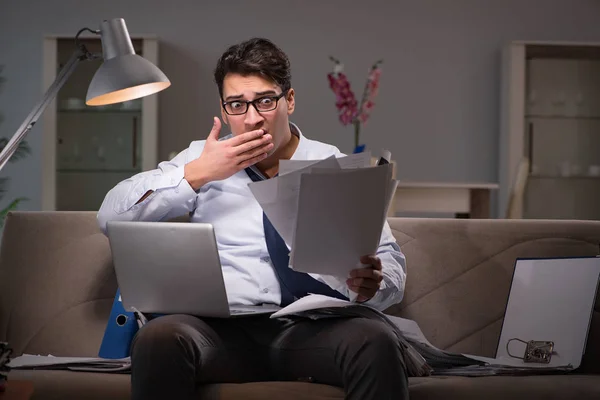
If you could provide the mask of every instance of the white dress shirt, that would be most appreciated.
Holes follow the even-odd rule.
[[[108,220],[149,221],[161,221],[189,214],[191,222],[211,223],[214,228],[229,304],[250,305],[264,303],[281,304],[281,293],[279,283],[267,249],[263,227],[263,211],[247,185],[252,182],[244,169],[226,179],[210,182],[195,192],[184,177],[184,165],[199,157],[205,145],[205,140],[194,141],[171,161],[161,162],[156,169],[143,172],[121,182],[108,192],[98,213],[98,224],[105,234]],[[406,261],[391,232],[389,225],[385,223],[377,255],[382,260],[383,280],[377,294],[366,303],[381,310],[401,301],[404,292],[406,273]],[[298,136],[299,142],[292,159],[304,160],[323,159],[333,155],[337,157],[345,156],[336,147],[305,138],[296,125],[290,124],[293,133]],[[311,274],[314,278],[326,283],[346,296],[350,297],[346,283],[330,277]],[[143,202],[136,204],[147,191],[154,191]]]

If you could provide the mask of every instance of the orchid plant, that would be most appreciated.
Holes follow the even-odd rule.
[[[329,85],[336,97],[336,106],[340,122],[345,126],[351,124],[354,126],[354,153],[361,152],[365,146],[360,144],[360,135],[361,125],[366,123],[375,104],[375,99],[378,93],[380,76],[381,76],[381,65],[384,60],[380,60],[373,64],[370,68],[364,90],[359,104],[351,88],[350,83],[343,71],[343,64],[334,57],[329,57],[334,63],[334,71],[328,74]]]

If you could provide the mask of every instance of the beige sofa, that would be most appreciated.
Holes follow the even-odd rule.
[[[389,222],[408,260],[408,278],[405,298],[401,304],[390,309],[389,313],[416,320],[434,345],[457,352],[493,356],[501,325],[515,257],[530,257],[597,255],[600,241],[600,222],[573,221],[412,219],[391,218]],[[98,229],[94,212],[16,212],[8,215],[0,252],[0,340],[8,340],[17,354],[26,353],[71,356],[96,356],[98,351],[116,288],[108,240]],[[582,369],[570,375],[472,378],[446,377],[409,378],[411,399],[595,399],[600,399],[600,304],[597,301]],[[125,399],[129,397],[129,375],[55,371],[13,370],[8,377],[34,381],[34,399]],[[342,399],[344,394],[339,388],[300,382],[267,382],[261,383],[208,385],[201,388],[200,399]]]

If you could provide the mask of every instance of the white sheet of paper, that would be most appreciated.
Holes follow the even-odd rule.
[[[278,176],[282,176],[300,169],[302,169],[320,161],[321,160],[285,160],[283,159],[279,161],[279,167]]]
[[[388,163],[391,162],[391,152],[389,150],[383,149],[381,155],[381,157],[385,159]]]
[[[291,246],[293,242],[298,206],[298,200],[300,188],[300,178],[303,174],[310,173],[313,168],[325,168],[339,170],[339,165],[335,157],[331,157],[313,162],[308,166],[291,172],[284,176],[279,176],[263,181],[253,182],[248,185],[251,191],[272,224],[287,244]]]
[[[363,255],[376,253],[385,219],[385,208],[388,200],[392,169],[391,165],[377,167],[356,169],[339,173],[318,173],[306,174],[301,177],[302,190],[300,194],[296,227],[290,262],[294,270],[335,276],[339,278],[345,278],[351,270],[361,266],[359,258]]]
[[[394,180],[390,181],[388,188],[388,190],[386,196],[387,199],[385,207],[385,214],[384,218],[387,222],[387,216],[393,199],[395,195],[395,193],[397,189],[398,181],[394,179]]]
[[[286,199],[284,198],[279,198],[278,201],[267,203],[261,203],[261,207],[266,215],[277,231],[279,233],[289,247],[293,242],[294,232],[296,221],[296,211],[292,209],[295,205],[297,208],[297,197],[291,196]]]
[[[513,358],[507,357],[503,357],[493,358],[478,356],[477,355],[463,354],[465,356],[476,360],[485,362],[491,366],[506,367],[514,367],[532,369],[538,368],[542,369],[555,368],[565,368],[570,366],[567,364],[555,363],[555,365],[538,363],[525,363],[521,360]]]
[[[371,158],[371,152],[364,152],[337,158],[333,156],[319,160],[280,160],[279,173],[277,177],[267,180],[249,183],[249,188],[265,213],[275,228],[289,246],[293,243],[298,206],[300,185],[300,177],[304,174],[311,173],[315,170],[325,169],[338,171],[342,169],[349,169],[369,167]]]
[[[130,358],[118,359],[108,359],[84,357],[56,357],[51,355],[47,356],[24,354],[20,356],[11,359],[11,360],[7,365],[11,368],[41,367],[46,366],[52,366],[76,364],[86,364],[90,365],[101,364],[113,364],[118,365],[129,362]]]
[[[339,165],[342,169],[365,168],[371,166],[371,152],[368,151],[364,152],[353,154],[338,158]]]
[[[349,306],[355,304],[348,301],[318,294],[309,294],[309,295],[301,298],[271,315],[270,318],[275,318],[291,314],[312,310],[324,308]]]
[[[347,293],[350,302],[355,303],[358,297],[358,293],[352,291],[348,289],[346,281],[346,277],[337,277],[329,275],[323,274],[317,274],[309,273],[313,278],[319,280],[317,276],[329,286],[333,289],[341,293]]]
[[[435,348],[427,339],[418,325],[415,321],[394,316],[387,315],[388,319],[393,323],[394,323],[407,339],[410,339],[418,342],[425,343],[430,346]]]
[[[368,151],[360,153],[352,154],[337,158],[340,168],[344,169],[353,168],[362,168],[370,166],[371,158],[371,153]],[[279,176],[284,175],[297,170],[305,168],[319,161],[320,160],[297,160],[292,159],[288,160],[279,160]]]
[[[491,365],[513,366],[518,367],[548,367],[548,364],[526,364],[521,360],[510,358],[501,357],[499,358],[492,358],[473,355],[463,354],[468,357],[476,360],[485,362]]]
[[[268,203],[274,203],[277,201],[278,187],[278,181],[275,177],[274,179],[268,179],[260,181],[249,183],[248,186],[256,200],[261,205]]]
[[[327,169],[340,170],[341,168],[337,160],[334,156],[330,156],[330,157],[296,170],[285,175],[274,178],[278,181],[278,199],[288,199],[291,197],[297,197],[300,190],[301,179],[302,175],[311,173],[315,169]]]
[[[310,294],[302,298],[283,308],[270,316],[270,318],[276,318],[287,315],[301,312],[326,308],[346,307],[357,304],[352,302],[318,294]],[[425,343],[432,347],[434,347],[427,339],[418,325],[415,321],[390,315],[385,315],[403,334],[407,338],[418,342]]]
[[[387,220],[387,215],[398,184],[398,180],[391,180],[388,186],[386,194],[386,199],[384,220]],[[314,167],[311,172],[314,173],[319,173],[336,172],[332,169],[318,168]],[[339,173],[347,172],[349,170],[343,170]]]

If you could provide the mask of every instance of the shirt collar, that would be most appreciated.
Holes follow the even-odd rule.
[[[306,159],[308,148],[308,138],[304,137],[302,133],[296,124],[290,122],[290,129],[293,134],[297,136],[299,140],[298,145],[294,153],[290,159],[297,160],[301,160]]]

